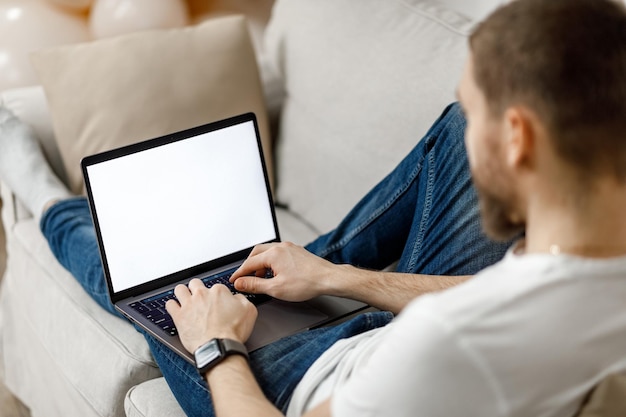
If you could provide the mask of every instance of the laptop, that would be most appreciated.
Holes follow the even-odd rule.
[[[166,301],[174,298],[173,289],[178,284],[186,284],[193,278],[200,278],[208,288],[218,282],[235,289],[227,280],[257,244],[281,241],[255,114],[249,113],[86,157],[81,162],[91,212],[97,236],[102,263],[110,299],[118,311],[193,364],[193,355],[182,346],[174,323],[164,307]],[[324,297],[304,303],[283,302],[264,295],[245,295],[259,310],[257,324],[246,346],[251,351],[286,336],[322,325],[367,307],[362,303],[331,297]]]

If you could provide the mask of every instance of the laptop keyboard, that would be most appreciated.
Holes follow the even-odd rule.
[[[173,289],[130,304],[130,306],[167,333],[172,336],[179,335],[171,317],[165,308],[166,302],[172,299],[176,300]],[[214,275],[209,276],[201,279],[207,288],[211,288],[214,284],[222,284],[228,287],[233,294],[240,294],[228,280],[236,268]],[[253,304],[258,305],[269,300],[270,296],[259,294],[253,294],[241,293],[249,299]]]

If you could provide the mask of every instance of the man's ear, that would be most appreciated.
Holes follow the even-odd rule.
[[[535,162],[535,139],[534,121],[532,115],[522,107],[511,107],[506,110],[504,114],[503,125],[503,131],[505,143],[506,160],[508,165],[513,169],[528,168],[532,167]]]

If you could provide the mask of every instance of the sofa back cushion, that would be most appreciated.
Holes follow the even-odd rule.
[[[421,0],[278,0],[266,34],[266,50],[273,68],[284,78],[286,95],[282,111],[277,148],[277,199],[320,232],[330,230],[364,194],[390,171],[418,141],[447,104],[454,100],[454,92],[462,71],[467,49],[467,37],[472,25],[472,20],[435,1]]]

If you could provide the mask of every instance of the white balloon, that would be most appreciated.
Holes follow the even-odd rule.
[[[162,29],[185,26],[189,20],[186,3],[182,0],[95,0],[90,15],[90,25],[92,34],[96,38],[104,38],[149,29]]]
[[[0,91],[12,88],[38,84],[39,82],[32,68],[29,57],[30,53],[36,50],[58,45],[86,41],[91,39],[86,21],[80,17],[64,12],[44,1],[30,0],[0,0],[0,65]]]

